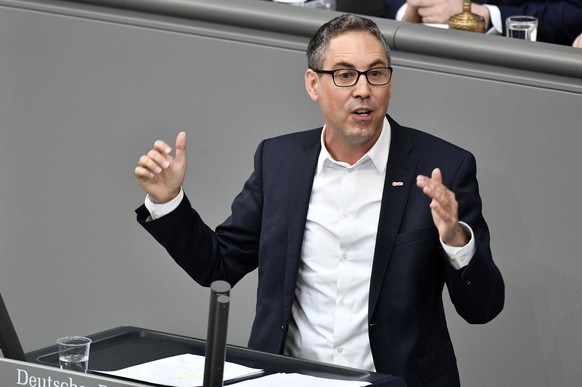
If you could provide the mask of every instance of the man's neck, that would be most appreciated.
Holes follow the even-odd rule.
[[[367,154],[377,141],[381,133],[381,129],[373,138],[363,143],[351,142],[347,141],[344,139],[333,139],[326,136],[324,143],[327,150],[334,160],[347,163],[353,165],[365,155]]]

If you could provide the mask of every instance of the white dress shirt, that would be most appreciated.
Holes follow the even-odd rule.
[[[386,119],[384,127],[378,140],[368,153],[353,165],[333,160],[323,142],[325,128],[322,133],[322,147],[318,161],[308,211],[299,272],[285,352],[293,356],[368,370],[375,371],[368,335],[368,302],[370,279],[390,141],[390,127]]]

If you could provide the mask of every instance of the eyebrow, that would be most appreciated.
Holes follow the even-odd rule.
[[[334,67],[346,68],[355,69],[356,66],[348,62],[347,62],[342,61],[335,64]],[[387,66],[387,65],[383,60],[379,59],[376,60],[369,65],[368,64],[368,68],[373,68],[379,66],[377,65]]]

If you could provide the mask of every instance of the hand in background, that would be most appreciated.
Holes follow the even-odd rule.
[[[428,23],[447,24],[450,17],[459,13],[462,12],[462,0],[407,0],[408,7],[404,17],[403,21]]]
[[[178,195],[184,181],[187,163],[186,160],[186,136],[185,132],[180,132],[176,139],[175,158],[170,155],[172,148],[165,142],[161,140],[156,140],[152,149],[140,157],[138,166],[135,169],[134,174],[138,183],[155,203],[161,204],[170,201]]]
[[[582,32],[574,41],[572,47],[578,48],[582,48]]]
[[[447,24],[451,17],[460,13],[463,11],[463,0],[407,0],[407,8],[402,20],[404,21],[416,23]],[[490,24],[490,17],[489,10],[483,5],[471,3],[471,12],[481,16],[485,19],[486,29]]]

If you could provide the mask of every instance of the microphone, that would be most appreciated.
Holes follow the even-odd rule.
[[[205,353],[205,361],[203,387],[222,387],[223,383],[224,367],[226,351],[226,342],[230,301],[230,284],[224,281],[214,281],[210,287],[211,292],[210,298],[207,335]]]

